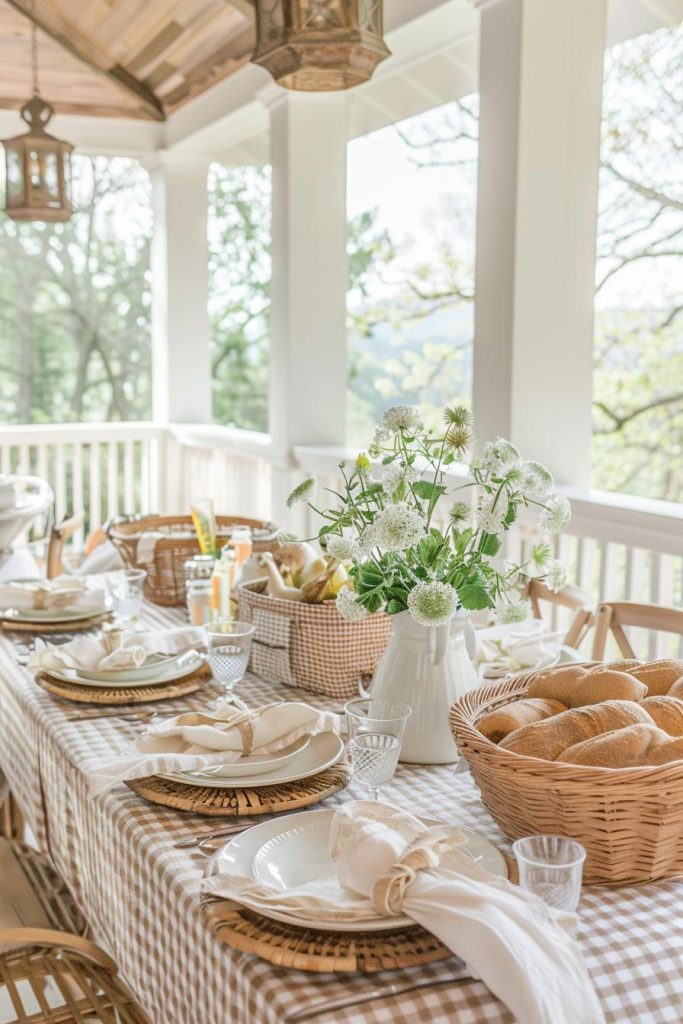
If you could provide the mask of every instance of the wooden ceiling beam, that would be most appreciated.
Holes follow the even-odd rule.
[[[93,42],[54,10],[43,0],[35,5],[33,12],[31,0],[4,0],[12,7],[58,43],[92,69],[103,75],[129,95],[134,97],[140,110],[145,116],[158,121],[165,120],[166,116],[162,105],[152,91],[123,66],[111,63],[111,58]]]

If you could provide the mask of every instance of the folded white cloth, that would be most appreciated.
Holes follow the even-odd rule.
[[[320,711],[306,704],[297,702],[272,704],[251,711],[238,699],[233,697],[233,704],[209,713],[188,712],[151,726],[140,736],[130,752],[113,759],[91,759],[83,765],[89,777],[89,787],[94,794],[105,791],[121,781],[154,775],[205,768],[218,764],[236,763],[242,756],[253,754],[274,754],[305,734],[315,734],[328,731],[339,733],[340,717],[332,712]]]
[[[301,919],[302,925],[313,925],[316,920],[366,920],[374,915],[407,915],[439,938],[506,1004],[520,1024],[604,1024],[604,1017],[573,933],[577,923],[576,915],[556,912],[506,880],[493,876],[457,849],[463,838],[448,827],[427,828],[411,815],[372,801],[349,801],[337,811],[330,831],[330,853],[337,866],[337,879],[309,884],[285,892],[254,883],[251,879],[222,873],[204,879],[202,890],[261,912],[284,911]],[[340,884],[344,898],[340,901]]]
[[[202,628],[187,626],[163,631],[127,631],[114,628],[105,629],[99,637],[84,636],[59,646],[51,646],[38,641],[28,663],[28,667],[33,670],[54,670],[75,669],[96,671],[107,670],[121,670],[140,667],[150,655],[174,655],[205,647],[205,635]]]
[[[547,667],[557,664],[585,660],[579,652],[562,644],[565,631],[548,632],[545,623],[539,619],[529,619],[522,623],[489,627],[476,631],[476,649],[475,664],[478,674],[486,678],[495,678],[526,669]]]
[[[7,582],[0,585],[0,609],[17,609],[21,611],[42,610],[91,612],[95,614],[105,611],[107,594],[104,590],[89,586],[88,581],[81,578],[70,576],[60,576],[50,580],[45,579]]]

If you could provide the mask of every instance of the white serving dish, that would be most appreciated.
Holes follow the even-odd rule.
[[[197,652],[188,652],[181,657],[187,660],[175,659],[171,664],[163,666],[153,673],[146,673],[142,676],[129,676],[128,673],[133,673],[137,670],[124,670],[128,678],[122,679],[108,676],[104,679],[97,679],[89,676],[85,676],[74,669],[50,669],[49,674],[52,678],[69,683],[102,688],[113,687],[130,688],[146,684],[155,685],[173,682],[186,676],[200,667],[203,661],[202,655]],[[188,657],[189,653],[195,657]]]

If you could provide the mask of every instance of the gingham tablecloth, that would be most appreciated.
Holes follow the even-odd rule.
[[[199,887],[206,858],[200,853],[172,848],[175,840],[206,829],[217,822],[148,805],[123,785],[93,800],[80,767],[86,755],[112,753],[134,737],[140,726],[112,719],[68,721],[76,706],[55,701],[34,684],[30,674],[16,664],[16,648],[5,636],[0,641],[0,762],[34,833],[72,889],[100,941],[111,950],[127,983],[156,1024],[281,1024],[291,1012],[324,998],[368,991],[368,979],[361,975],[316,975],[274,968],[256,957],[232,951],[209,934],[199,904]],[[580,908],[582,949],[609,1024],[679,1024],[683,1019],[683,881],[616,889],[596,886],[585,891]],[[386,1024],[483,1024],[514,1024],[510,1012],[479,982],[468,983],[385,998],[315,1018],[323,1024]],[[386,796],[424,814],[472,827],[506,850],[510,847],[482,805],[469,774],[456,775],[452,767],[400,768]],[[439,979],[463,972],[454,960],[427,967],[372,976],[372,987],[395,981]],[[255,705],[292,691],[248,676],[239,687],[240,696]],[[161,626],[181,622],[180,613],[151,607],[145,611],[150,625]],[[352,787],[325,802],[327,807],[361,794]],[[185,698],[185,706],[199,706],[197,698]],[[331,707],[335,705],[303,694],[304,698]]]

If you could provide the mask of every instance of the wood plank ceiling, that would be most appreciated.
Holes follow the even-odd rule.
[[[17,109],[31,96],[30,14],[38,27],[40,93],[60,112],[103,116],[162,120],[171,112],[237,70],[250,59],[255,43],[254,16],[249,0],[33,0],[0,0],[0,108]]]

